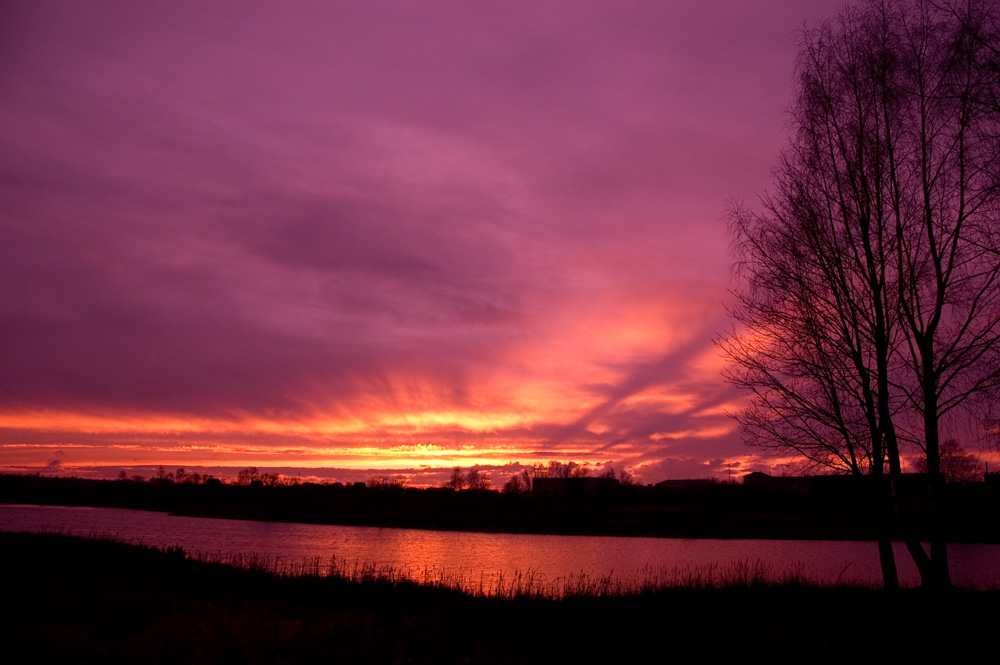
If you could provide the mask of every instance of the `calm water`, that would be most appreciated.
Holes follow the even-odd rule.
[[[509,580],[515,573],[530,574],[539,584],[554,583],[571,576],[610,577],[626,582],[709,569],[722,573],[749,564],[763,566],[774,579],[792,573],[816,582],[850,581],[877,584],[880,579],[876,546],[869,542],[677,539],[473,533],[368,527],[292,524],[173,516],[163,513],[106,508],[0,505],[0,530],[67,533],[78,535],[110,535],[124,540],[163,547],[179,545],[188,552],[202,556],[261,555],[280,562],[298,563],[316,558],[326,562],[332,559],[348,565],[365,564],[392,568],[418,580],[444,577],[474,585],[483,580],[488,588],[499,574]],[[957,585],[980,588],[1000,587],[1000,545],[955,545],[949,546],[953,580]],[[902,583],[913,586],[918,581],[917,573],[901,544],[896,550]]]

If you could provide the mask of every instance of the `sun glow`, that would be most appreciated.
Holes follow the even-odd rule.
[[[308,395],[283,396],[298,407],[279,411],[230,409],[184,414],[94,408],[85,410],[29,409],[0,412],[0,450],[4,451],[5,463],[99,465],[132,463],[219,466],[245,465],[359,469],[403,469],[545,462],[554,458],[598,465],[608,461],[608,456],[641,458],[650,444],[663,446],[682,439],[703,439],[730,434],[733,425],[717,421],[722,414],[714,406],[699,411],[699,395],[683,382],[650,384],[629,395],[614,396],[618,386],[627,385],[635,368],[657,363],[677,345],[688,342],[683,326],[668,326],[674,313],[663,302],[647,303],[624,299],[553,317],[553,327],[539,332],[538,337],[502,348],[488,370],[477,368],[460,377],[438,377],[413,367],[356,380],[350,393],[325,396],[321,386]],[[655,420],[664,416],[691,416],[682,427],[642,435],[642,440],[622,440],[622,416]],[[706,353],[696,360],[715,372],[717,359]]]

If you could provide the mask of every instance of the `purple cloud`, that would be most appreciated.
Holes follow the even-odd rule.
[[[431,438],[487,448],[493,438],[522,443],[522,456],[583,448],[652,464],[687,439],[664,436],[718,425],[725,417],[697,415],[734,399],[715,372],[698,366],[722,321],[728,262],[722,215],[724,199],[762,190],[785,133],[781,111],[789,95],[795,29],[837,7],[831,3],[780,2],[763,9],[732,1],[686,5],[643,2],[504,3],[502,9],[461,2],[234,3],[7,2],[0,17],[0,326],[0,414],[70,414],[112,422],[129,416],[226,423],[288,422],[289,431],[201,431],[198,442],[290,439],[305,447],[317,445],[290,425],[325,419],[369,423],[372,437],[400,437],[386,422],[413,418]],[[0,429],[0,444],[50,440],[98,442],[84,428],[14,418]],[[693,395],[684,410],[639,397],[651,389]],[[708,460],[722,455],[699,439],[685,455]],[[105,425],[100,440],[135,437],[134,428]],[[728,434],[719,440],[730,456],[746,452]],[[334,440],[358,447],[362,428]],[[459,426],[473,417],[496,426]],[[548,413],[539,394],[560,402]]]

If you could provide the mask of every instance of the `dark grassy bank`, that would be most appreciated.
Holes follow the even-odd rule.
[[[700,538],[749,538],[873,540],[877,531],[865,485],[825,489],[821,487],[808,493],[760,490],[740,485],[717,484],[694,488],[613,487],[593,493],[545,496],[477,490],[370,488],[305,484],[281,487],[261,487],[134,482],[0,475],[0,503],[107,506],[163,511],[186,515],[240,519],[476,531],[654,536]],[[953,542],[1000,542],[1000,525],[994,517],[1000,510],[1000,487],[981,485],[972,487],[950,486],[946,500],[946,537]],[[910,510],[918,532],[925,531],[926,508],[917,502]]]
[[[1000,618],[1000,592],[955,592],[933,596],[914,590],[890,596],[870,589],[755,585],[716,589],[673,588],[624,597],[573,597],[562,600],[472,597],[452,590],[382,580],[354,581],[329,577],[288,577],[186,559],[183,553],[65,536],[0,533],[4,564],[4,619],[0,624],[5,662],[280,663],[552,663],[719,662],[759,655],[777,661],[839,662],[887,657],[925,660],[939,656],[952,660],[977,655],[988,642]]]

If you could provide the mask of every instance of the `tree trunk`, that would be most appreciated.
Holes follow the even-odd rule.
[[[879,538],[878,543],[879,556],[883,579],[883,590],[892,593],[896,592],[900,589],[897,569],[892,546],[892,540],[888,537],[884,536]]]
[[[898,443],[894,427],[890,425],[887,429],[886,436],[886,446],[888,455],[890,472],[890,488],[892,504],[895,512],[905,545],[919,572],[922,586],[928,586],[933,585],[933,574],[931,560],[916,535],[916,531],[909,512],[904,503],[901,488],[901,479],[902,475]]]
[[[936,373],[933,364],[933,348],[924,348],[933,344],[933,338],[929,335],[920,350],[923,356],[924,382],[923,386],[925,443],[928,475],[928,507],[930,527],[931,565],[931,579],[923,581],[925,586],[936,589],[947,588],[951,586],[947,554],[947,545],[942,523],[943,477],[941,471],[938,406]]]
[[[897,568],[891,539],[892,527],[895,522],[891,494],[885,481],[886,479],[879,464],[878,472],[874,464],[871,471],[873,489],[875,496],[875,505],[878,510],[877,514],[879,534],[877,541],[880,564],[883,580],[883,589],[888,592],[895,592],[900,590]]]

